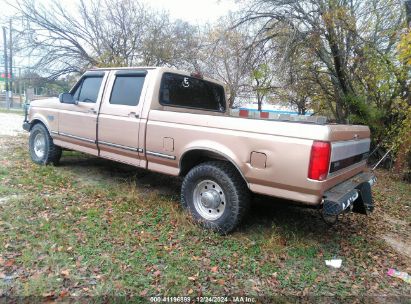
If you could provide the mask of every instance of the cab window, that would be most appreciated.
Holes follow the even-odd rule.
[[[82,102],[94,103],[96,102],[103,78],[102,76],[97,76],[99,77],[86,77],[82,79],[80,83],[77,87],[72,94],[74,100],[79,100],[77,101]]]
[[[193,77],[170,73],[164,73],[162,78],[160,92],[160,104],[163,105],[190,108],[223,112],[226,110],[226,105],[224,91],[223,87],[214,83]]]
[[[136,75],[130,74],[132,75],[122,75],[116,76],[109,102],[111,104],[121,105],[134,106],[138,105],[139,101],[145,78],[145,75]]]

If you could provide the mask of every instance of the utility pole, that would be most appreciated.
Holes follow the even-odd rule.
[[[18,75],[19,81],[18,80],[19,90],[19,94],[20,106],[21,108],[23,103],[22,100],[22,86],[21,71],[21,67],[18,68],[19,73],[19,77]]]
[[[9,64],[10,72],[10,88],[9,86],[10,92],[10,104],[12,108],[13,106],[13,89],[12,91],[13,83],[13,67],[12,44],[12,21],[10,18],[9,25],[10,25],[9,28],[9,54],[10,66]]]
[[[8,90],[9,92],[8,81],[8,66],[7,47],[7,42],[6,27],[3,27],[3,31],[4,47],[4,52],[5,70],[5,80],[6,92],[5,96],[7,108],[9,110],[10,108]]]

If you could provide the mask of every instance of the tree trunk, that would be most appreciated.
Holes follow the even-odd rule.
[[[301,115],[305,115],[306,113],[306,107],[303,105],[298,105],[298,114]]]
[[[228,104],[228,108],[232,108],[235,101],[236,95],[236,93],[232,90],[230,88],[229,93]]]
[[[258,107],[258,111],[261,111],[262,109],[262,99],[260,95],[261,94],[257,94]]]

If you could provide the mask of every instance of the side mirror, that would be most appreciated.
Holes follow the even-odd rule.
[[[59,101],[62,103],[73,104],[77,104],[77,103],[73,98],[73,96],[69,93],[61,93],[59,96]]]

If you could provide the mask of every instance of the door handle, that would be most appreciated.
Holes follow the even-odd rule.
[[[135,112],[130,112],[128,116],[131,117],[139,118],[139,114],[138,114]]]
[[[88,113],[95,114],[98,112],[93,108],[92,108],[88,110]]]

